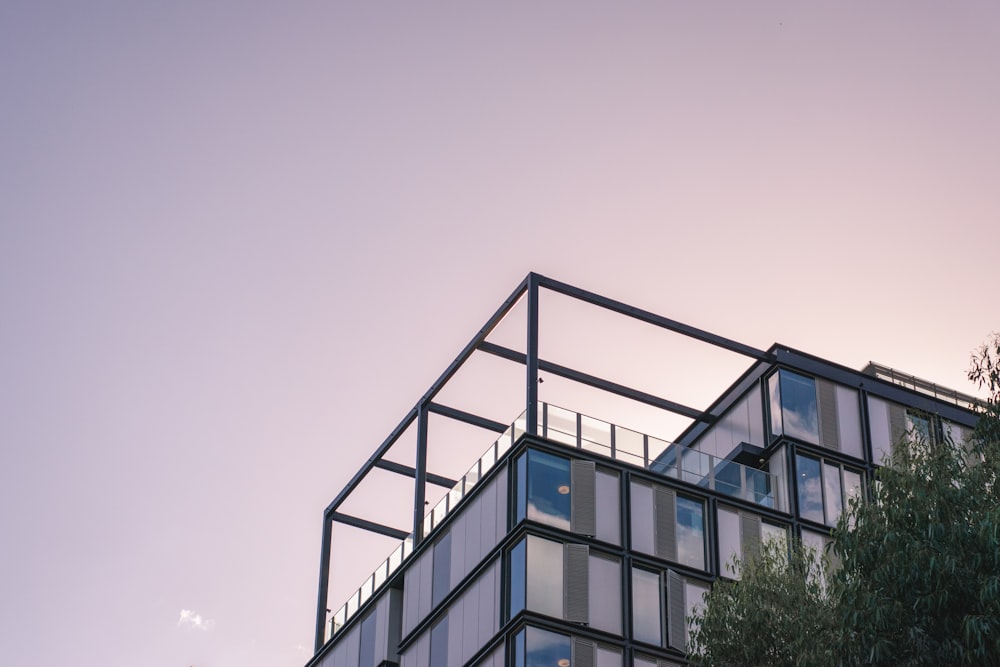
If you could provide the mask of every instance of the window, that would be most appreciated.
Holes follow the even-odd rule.
[[[360,666],[375,665],[376,637],[377,612],[372,612],[362,621],[360,631]]]
[[[509,618],[525,609],[572,622],[583,623],[615,633],[621,633],[621,564],[619,558],[591,551],[587,545],[562,543],[529,534],[510,551],[511,594],[509,612]]]
[[[567,530],[570,530],[571,510],[571,502],[570,495],[571,489],[570,460],[535,450],[528,450],[527,455],[527,482],[526,487],[527,495],[526,518]]]
[[[637,568],[632,568],[632,605],[633,639],[658,646],[662,645],[662,608],[660,574]]]
[[[630,484],[631,506],[630,526],[633,550],[645,553],[700,569],[705,569],[704,506],[701,501],[677,495],[675,491],[666,487],[635,481]]]
[[[773,435],[785,435],[797,438],[818,445],[819,437],[816,385],[813,379],[785,369],[781,369],[769,378],[771,425]]]
[[[432,605],[437,606],[450,591],[451,557],[451,536],[450,532],[442,536],[435,544],[433,550],[432,583]]]
[[[430,665],[448,665],[448,617],[444,616],[430,631]]]
[[[536,450],[529,450],[518,461],[517,521],[528,519],[580,534],[598,538],[616,544],[620,543],[620,528],[618,524],[618,474],[597,470],[594,462],[580,459],[570,459]]]
[[[860,472],[844,468],[838,463],[797,454],[796,461],[799,507],[800,517],[828,525],[835,525],[851,498],[855,497],[862,491],[862,478]]]
[[[717,512],[717,518],[719,541],[720,574],[729,578],[740,579],[739,567],[734,567],[734,558],[745,561],[759,552],[759,545],[766,540],[778,540],[785,544],[787,539],[787,528],[765,522],[759,515],[719,505]]]
[[[528,625],[518,636],[524,638],[514,643],[518,649],[523,648],[515,658],[515,664],[519,667],[552,667],[556,665],[572,665],[572,649],[570,636],[542,630]]]

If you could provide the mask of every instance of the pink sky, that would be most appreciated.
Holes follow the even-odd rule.
[[[297,666],[311,654],[321,514],[327,503],[530,269],[762,348],[777,340],[855,368],[872,359],[965,391],[969,352],[1000,324],[994,291],[1000,282],[1000,5],[994,2],[584,2],[510,3],[14,2],[0,5],[0,537],[0,644],[7,665]],[[388,550],[380,545],[334,579],[337,606]]]

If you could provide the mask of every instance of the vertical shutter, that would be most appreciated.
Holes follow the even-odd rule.
[[[888,406],[891,438],[890,447],[894,448],[898,443],[902,441],[906,434],[906,421],[905,408],[896,404],[890,403]]]
[[[742,553],[741,557],[744,562],[748,561],[759,554],[761,537],[761,521],[760,517],[754,514],[745,512],[740,512],[740,525]]]
[[[817,379],[818,410],[820,425],[820,444],[831,449],[840,450],[840,442],[836,398],[836,386],[829,381]]]
[[[595,463],[591,461],[573,460],[571,464],[571,531],[577,533],[593,537],[596,533],[596,474]]]
[[[584,623],[589,623],[589,573],[588,569],[589,549],[587,545],[564,544],[564,601],[565,619],[571,622]]]
[[[669,569],[666,573],[667,583],[667,615],[668,645],[673,648],[684,651],[686,647],[685,632],[686,628],[684,590],[684,581],[682,576]]]
[[[588,640],[573,636],[571,650],[571,663],[572,667],[595,667],[595,644]]]
[[[676,530],[676,493],[672,490],[664,487],[654,486],[655,519],[654,524],[656,556],[666,559],[675,561],[677,557]]]

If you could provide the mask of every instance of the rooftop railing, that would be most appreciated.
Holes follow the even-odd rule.
[[[546,403],[539,403],[537,432],[542,438],[601,455],[672,478],[766,507],[787,511],[785,494],[775,475],[731,461],[722,459],[626,428]],[[526,430],[525,414],[523,414],[493,443],[460,480],[425,516],[423,522],[423,536],[429,535],[496,464]],[[326,642],[360,609],[406,560],[414,550],[414,540],[411,534],[406,537],[337,611],[332,614],[327,625]]]
[[[937,384],[874,362],[869,362],[862,371],[863,373],[930,396],[939,400],[945,401],[966,409],[975,411],[981,409],[985,403],[980,399]]]

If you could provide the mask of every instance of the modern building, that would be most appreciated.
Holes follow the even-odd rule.
[[[315,651],[308,667],[483,667],[659,667],[684,664],[688,630],[685,620],[717,577],[739,577],[730,566],[734,556],[751,554],[762,539],[794,535],[821,549],[850,497],[863,492],[878,462],[905,433],[916,430],[931,438],[966,439],[975,423],[975,399],[875,364],[857,371],[777,344],[764,351],[535,274],[530,273],[327,508],[324,515]],[[738,360],[745,371],[728,376],[707,407],[691,407],[677,395],[665,396],[553,360],[564,351],[556,345],[541,356],[540,322],[559,322],[568,302],[668,337],[687,357],[692,345]],[[333,610],[328,599],[331,575],[338,573],[338,548],[351,548],[350,531],[360,529],[398,540],[398,546],[341,608]],[[490,385],[477,392],[464,385],[450,396],[517,407],[504,420],[445,402],[446,388],[475,357],[486,357],[517,371],[509,392]],[[406,480],[405,531],[359,511],[347,512],[351,497],[374,471]],[[462,425],[467,453],[464,476],[450,477],[428,469],[429,451],[436,445],[431,420]],[[587,366],[615,370],[599,359],[624,352],[617,337],[580,328],[575,331],[604,341],[584,355]],[[542,401],[543,382],[582,389],[588,409]],[[648,378],[660,374],[658,351],[642,349],[642,356],[626,354]],[[518,318],[519,346],[495,342],[495,332]],[[406,433],[414,438],[407,463],[393,459],[392,450]],[[670,443],[656,427],[660,415],[665,423],[685,424]],[[557,319],[544,319],[543,305],[555,304]],[[450,450],[449,462],[464,454]]]

